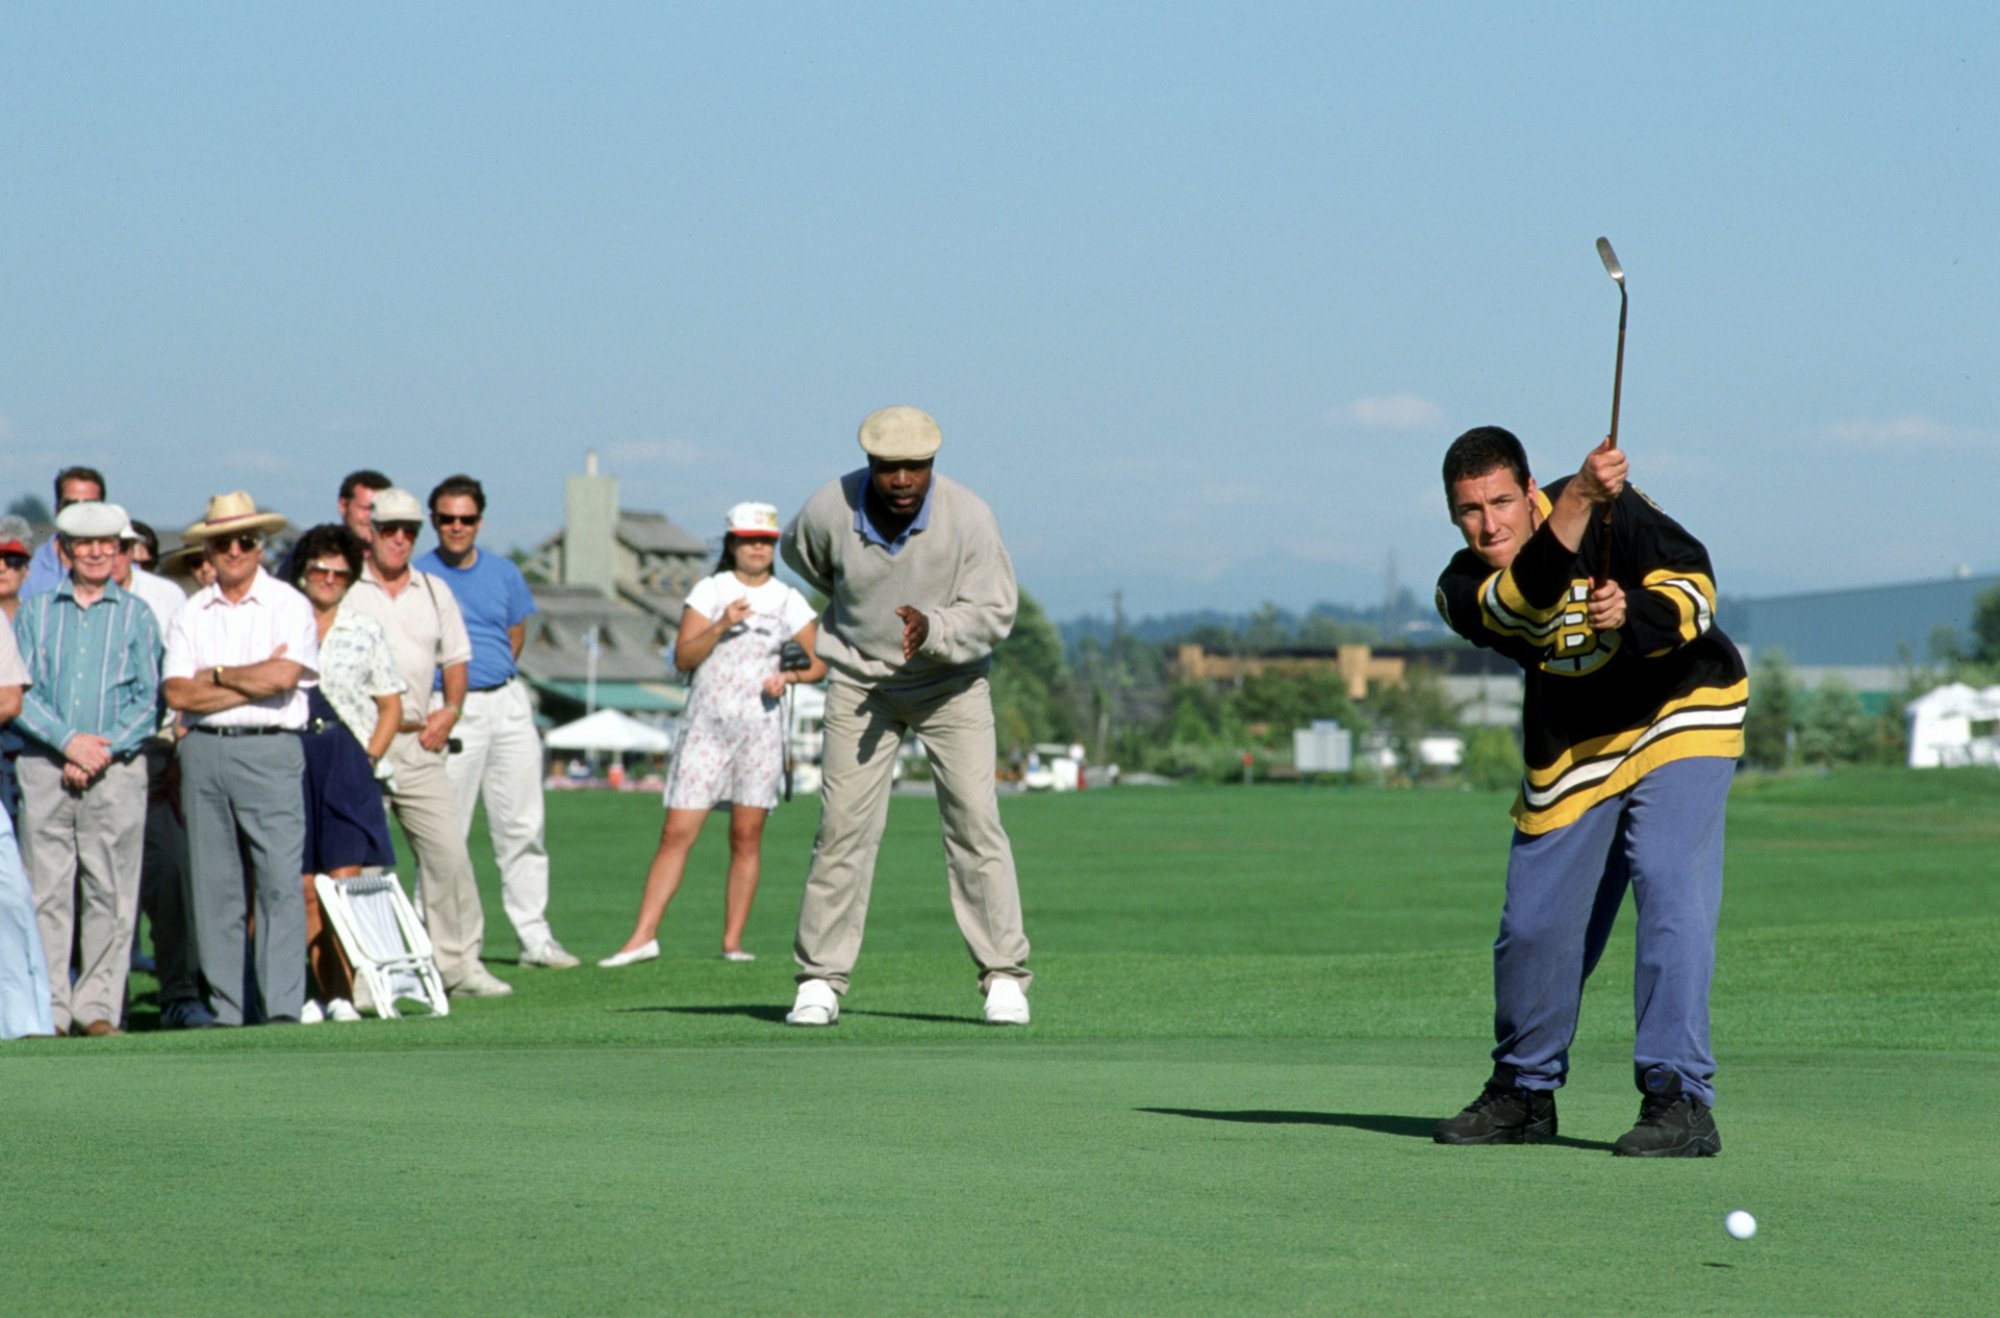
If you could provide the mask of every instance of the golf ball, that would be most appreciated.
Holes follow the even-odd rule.
[[[1738,1240],[1748,1240],[1755,1235],[1757,1228],[1757,1221],[1751,1213],[1741,1210],[1736,1210],[1728,1213],[1725,1219],[1725,1228],[1729,1235]]]

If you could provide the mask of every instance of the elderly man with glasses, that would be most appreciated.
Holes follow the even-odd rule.
[[[402,726],[389,748],[389,802],[420,863],[419,898],[437,966],[448,992],[457,997],[496,997],[512,993],[512,987],[485,969],[481,961],[484,921],[476,880],[445,765],[454,729],[464,707],[472,649],[461,610],[448,585],[410,565],[425,511],[407,490],[392,487],[375,495],[372,508],[373,536],[362,575],[347,595],[343,606],[375,619],[387,634],[398,669],[410,693]],[[442,701],[426,715],[421,701],[441,685]]]
[[[114,580],[126,513],[114,504],[72,502],[57,517],[57,533],[71,570],[52,590],[23,601],[14,628],[29,679],[17,725],[29,744],[16,764],[22,795],[21,844],[35,895],[56,1031],[99,1037],[121,1033],[130,951],[137,914],[147,791],[142,745],[157,727],[161,640],[151,609]],[[73,984],[69,975],[74,947],[81,971]]]
[[[101,502],[107,498],[107,486],[101,472],[86,466],[73,466],[62,469],[55,477],[54,486],[57,513],[77,502]],[[68,568],[58,554],[60,535],[44,542],[32,555],[20,594],[23,599],[52,590],[65,578]]]
[[[191,597],[167,630],[165,698],[189,729],[180,746],[183,806],[190,845],[192,910],[197,958],[218,1024],[234,1027],[256,1018],[245,984],[243,960],[247,914],[244,865],[247,860],[256,895],[255,978],[265,1020],[296,1023],[305,1000],[305,912],[298,878],[303,844],[303,756],[297,735],[307,722],[307,701],[299,683],[316,675],[319,648],[311,608],[304,596],[262,569],[266,533],[286,526],[283,516],[258,511],[248,492],[211,497],[205,518],[184,532],[215,570],[216,581]]]

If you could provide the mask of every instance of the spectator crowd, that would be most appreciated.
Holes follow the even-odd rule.
[[[156,974],[163,1029],[360,1019],[352,970],[319,909],[314,876],[348,877],[395,864],[387,817],[394,812],[418,861],[417,897],[443,987],[454,997],[503,997],[513,990],[483,966],[484,918],[466,843],[477,801],[487,799],[506,910],[520,939],[522,964],[564,969],[578,964],[549,929],[539,741],[516,662],[533,602],[516,565],[476,545],[487,499],[478,480],[458,474],[439,482],[425,504],[372,469],[348,474],[337,491],[338,519],[305,530],[276,567],[270,539],[289,524],[242,491],[217,495],[165,556],[157,533],[111,500],[103,473],[71,466],[55,477],[55,534],[35,548],[24,519],[0,518],[0,525],[0,815],[0,1037],[118,1035],[124,1028],[130,970]],[[426,521],[440,534],[436,549],[416,555]],[[141,913],[150,925],[150,956],[136,939]]]

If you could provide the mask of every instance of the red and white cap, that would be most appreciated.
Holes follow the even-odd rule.
[[[727,514],[727,533],[742,538],[777,538],[780,534],[778,511],[774,505],[757,502],[742,502],[731,507]]]

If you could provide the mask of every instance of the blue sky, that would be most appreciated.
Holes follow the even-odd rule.
[[[63,462],[94,462],[137,516],[182,525],[212,491],[242,488],[299,521],[329,516],[338,475],[371,464],[418,490],[461,468],[489,485],[489,543],[529,545],[559,526],[562,478],[594,447],[625,498],[712,536],[730,503],[759,497],[790,511],[820,482],[858,462],[854,428],[877,405],[923,405],[946,432],[939,468],[974,485],[1000,514],[1023,582],[1058,617],[1107,612],[1115,588],[1131,613],[1379,600],[1389,568],[1421,597],[1456,543],[1436,476],[1443,445],[1486,421],[1516,429],[1545,478],[1571,470],[1607,425],[1618,298],[1591,245],[1607,233],[1629,270],[1632,305],[1621,432],[1638,483],[1709,543],[1725,593],[1762,594],[2000,570],[1989,507],[2000,450],[1998,19],[1991,5],[938,5],[366,4],[11,4],[0,9],[0,498],[40,490]]]

